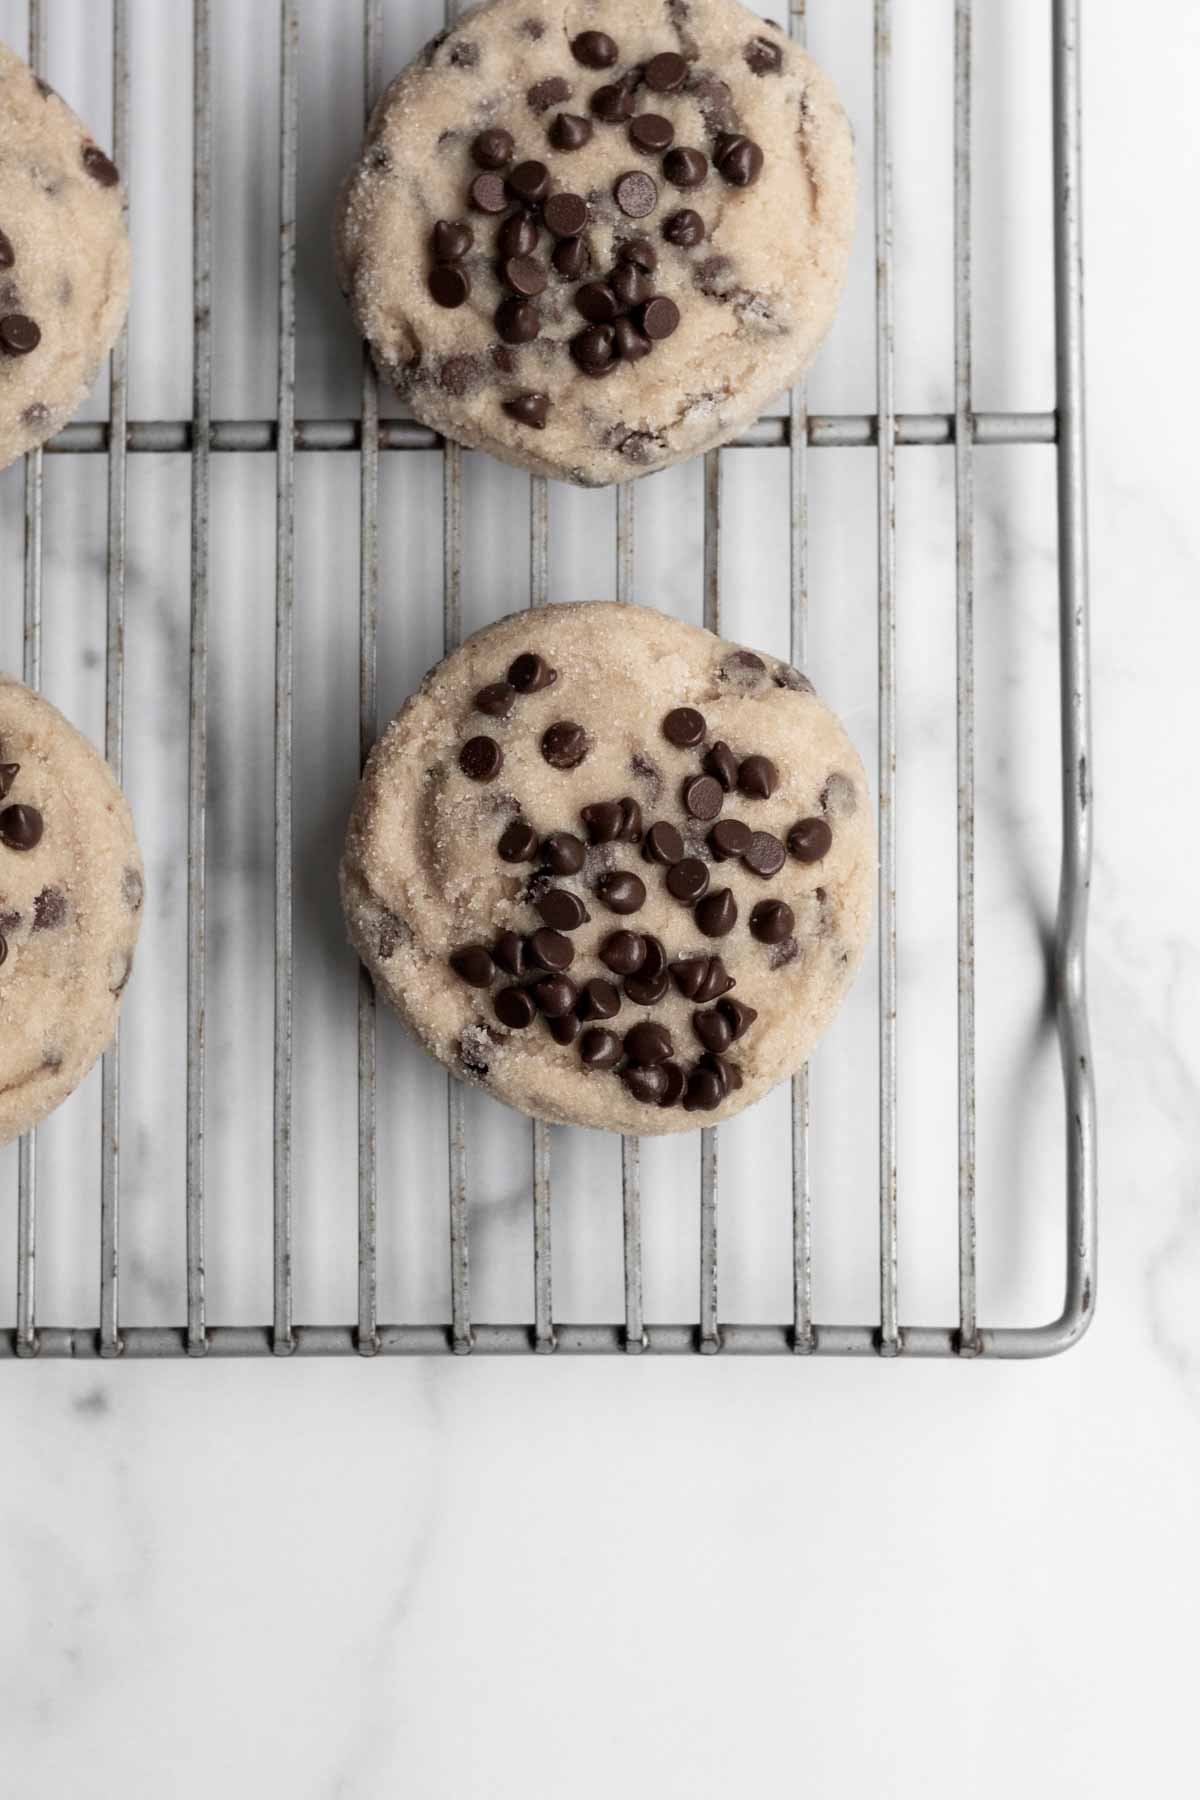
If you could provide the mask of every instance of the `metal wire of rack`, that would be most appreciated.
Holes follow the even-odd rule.
[[[37,1133],[21,1140],[18,1162],[16,1327],[0,1331],[0,1358],[338,1354],[685,1352],[1032,1358],[1064,1350],[1084,1333],[1094,1312],[1097,1226],[1094,1097],[1087,1024],[1085,940],[1091,853],[1091,804],[1080,179],[1079,0],[1052,0],[1056,406],[1052,413],[977,413],[972,405],[971,208],[972,0],[955,0],[954,249],[955,382],[952,415],[897,414],[894,387],[890,0],[874,0],[877,410],[864,416],[811,416],[798,388],[782,418],[763,418],[730,449],[785,446],[789,454],[791,655],[803,665],[807,644],[807,458],[811,449],[870,445],[877,457],[879,771],[879,1319],[842,1326],[813,1319],[808,1071],[791,1083],[793,1315],[779,1324],[741,1325],[720,1318],[718,1272],[718,1131],[701,1132],[698,1323],[648,1324],[644,1316],[640,1152],[637,1138],[622,1140],[624,1320],[576,1326],[557,1319],[553,1308],[550,1132],[532,1124],[534,1321],[480,1325],[471,1312],[467,1145],[462,1088],[448,1079],[450,1319],[446,1324],[393,1324],[379,1321],[375,995],[365,972],[358,975],[358,1306],[354,1322],[326,1327],[295,1322],[292,1274],[293,963],[292,807],[295,455],[308,451],[354,452],[360,461],[359,722],[362,757],[376,737],[380,454],[442,448],[444,475],[444,644],[451,649],[462,635],[463,451],[418,425],[381,419],[374,375],[364,356],[359,419],[311,422],[295,418],[296,196],[299,32],[296,0],[280,0],[279,347],[276,418],[264,421],[214,421],[212,321],[212,109],[210,0],[193,0],[193,407],[188,421],[129,421],[125,335],[112,354],[109,422],[72,425],[26,460],[23,679],[36,688],[41,674],[43,455],[102,453],[108,459],[105,751],[119,780],[123,754],[127,455],[150,451],[188,454],[191,468],[191,574],[188,787],[186,1324],[122,1327],[120,1315],[120,1038],[102,1062],[99,1325],[53,1329],[37,1325]],[[1062,859],[1054,974],[1066,1117],[1066,1291],[1060,1316],[1040,1326],[987,1328],[976,1303],[974,924],[974,448],[994,444],[1053,444],[1058,470]],[[209,550],[211,456],[254,452],[276,456],[273,1317],[269,1325],[211,1326],[206,1319],[205,1222]],[[898,1307],[895,746],[896,449],[953,445],[956,504],[958,873],[958,1320],[951,1326],[902,1325]],[[704,622],[719,629],[723,451],[708,454],[704,472]],[[129,0],[113,0],[113,142],[118,165],[129,159]],[[530,606],[549,602],[549,486],[530,478]],[[382,0],[363,0],[363,100],[368,113],[381,88]],[[617,493],[616,595],[632,599],[636,486]],[[30,0],[29,61],[40,72],[45,62],[45,0]],[[806,0],[790,0],[790,32],[803,42]]]

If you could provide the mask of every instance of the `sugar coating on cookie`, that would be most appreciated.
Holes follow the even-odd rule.
[[[855,183],[850,130],[828,77],[777,28],[732,0],[486,0],[433,42],[390,86],[373,114],[362,155],[341,192],[337,230],[339,278],[380,369],[421,420],[452,438],[549,476],[592,486],[629,479],[728,441],[802,375],[831,320],[844,275],[854,217]]]
[[[143,903],[143,868],[128,807],[105,761],[52,705],[12,678],[0,674],[0,1145],[21,1134],[64,1100],[80,1082],[113,1035],[122,994],[130,977]]]
[[[129,287],[129,251],[118,171],[70,108],[7,47],[0,43],[0,469],[57,432],[79,406],[120,331],[126,312]]]
[[[342,868],[342,894],[351,937],[380,989],[425,1046],[455,1073],[536,1117],[647,1134],[684,1130],[729,1117],[801,1066],[852,978],[870,926],[875,869],[873,826],[863,766],[840,724],[792,667],[645,608],[608,602],[553,606],[512,616],[476,634],[428,675],[372,751],[353,809]]]

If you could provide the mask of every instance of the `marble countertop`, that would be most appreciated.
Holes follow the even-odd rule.
[[[1083,56],[1097,832],[1090,957],[1101,1149],[1101,1283],[1096,1325],[1064,1358],[1030,1365],[649,1358],[0,1366],[0,1696],[6,1793],[371,1800],[377,1795],[696,1794],[816,1785],[853,1796],[1120,1794],[1174,1789],[1191,1769],[1200,1459],[1199,947],[1193,923],[1200,858],[1170,794],[1197,656],[1193,286],[1200,22],[1188,0],[1164,0],[1149,24],[1113,7],[1085,7]],[[1061,1108],[1040,963],[1057,873],[1052,452],[979,453],[981,1281],[985,1317],[1049,1317],[1061,1282]],[[212,1318],[269,1317],[270,855],[273,461],[265,457],[214,464],[213,1036],[209,1160]],[[938,1323],[954,1313],[953,455],[917,448],[900,454],[901,1310],[907,1320]],[[353,973],[328,880],[356,755],[357,462],[309,456],[299,470],[297,828],[299,880],[297,1317],[353,1316]],[[189,513],[187,459],[140,456],[132,464],[128,784],[146,848],[153,906],[126,1018],[122,1318],[145,1322],[182,1316],[182,795]],[[1052,405],[1048,36],[1045,0],[976,7],[976,402],[981,410]],[[215,0],[217,416],[267,418],[274,405],[275,7],[266,0]],[[190,412],[189,56],[183,9],[134,0],[132,416],[178,418]],[[896,0],[897,404],[909,412],[952,408],[950,4]],[[302,415],[343,417],[356,406],[357,354],[327,266],[328,207],[359,130],[357,8],[303,0],[299,361]],[[869,970],[814,1067],[814,1208],[819,1316],[867,1317],[874,1302],[874,999]],[[811,669],[870,757],[875,753],[873,453],[812,455]],[[444,1087],[384,1024],[382,1309],[393,1316],[445,1317],[444,1223],[419,1197],[444,1181]],[[96,736],[103,730],[104,460],[47,459],[46,690]],[[394,455],[384,469],[381,706],[393,705],[440,649],[440,475],[435,457]],[[723,1317],[779,1318],[787,1307],[786,1104],[777,1096],[730,1132],[723,1155]],[[42,1318],[65,1325],[95,1318],[95,1083],[42,1135]],[[786,650],[785,453],[727,456],[727,628]],[[472,1115],[476,1300],[482,1317],[528,1317],[527,1131],[481,1101]],[[612,1146],[556,1142],[556,1302],[562,1317],[619,1317]],[[471,461],[465,601],[469,625],[523,603],[528,579],[524,478]],[[638,594],[689,617],[699,609],[697,470],[655,476],[639,495]],[[695,1146],[649,1156],[648,1305],[659,1318],[695,1317]],[[817,411],[869,411],[873,394],[870,194],[848,297],[811,385]],[[109,6],[50,0],[50,77],[105,136]],[[554,593],[611,592],[611,496],[555,493],[550,534]],[[811,43],[841,82],[869,168],[870,6],[809,4]],[[0,476],[0,663],[19,667],[21,479]],[[438,21],[435,0],[387,4],[386,66],[397,67]],[[16,1160],[0,1154],[0,1322],[11,1322]],[[0,38],[25,42],[24,0],[0,0]],[[1132,827],[1169,845],[1143,869]]]

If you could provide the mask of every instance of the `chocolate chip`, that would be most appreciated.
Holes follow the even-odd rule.
[[[647,943],[645,938],[633,932],[622,930],[610,934],[601,945],[599,953],[600,960],[615,974],[625,976],[639,972],[645,961],[647,953]]]
[[[526,212],[516,212],[503,222],[497,238],[497,247],[502,259],[529,256],[536,250],[540,236],[536,221]]]
[[[503,763],[503,753],[499,743],[484,734],[470,738],[460,751],[459,764],[463,772],[471,780],[483,783],[490,782],[498,775]]]
[[[633,1062],[645,1065],[661,1063],[672,1057],[674,1049],[671,1034],[663,1025],[655,1021],[641,1021],[626,1032],[624,1038],[624,1051]]]
[[[714,161],[719,172],[727,183],[740,187],[748,187],[756,181],[764,165],[764,156],[761,147],[752,140],[739,134],[725,133],[718,138],[714,153]]]
[[[536,1016],[534,1004],[527,990],[515,987],[509,987],[499,991],[494,1000],[494,1010],[499,1021],[510,1029],[526,1029]]]
[[[596,90],[591,96],[590,105],[592,113],[603,122],[617,124],[626,122],[634,115],[636,103],[633,92],[623,85],[607,85]]]
[[[538,841],[536,833],[525,819],[517,819],[507,826],[498,843],[497,851],[501,860],[513,865],[534,860],[538,851]]]
[[[573,1012],[577,997],[576,984],[566,975],[552,975],[534,984],[532,990],[533,997],[538,1010],[548,1018],[553,1019],[562,1017]]]
[[[709,775],[695,775],[688,778],[683,785],[682,796],[684,807],[691,817],[706,822],[715,821],[721,810],[724,798],[724,792],[719,782]]]
[[[15,356],[28,354],[36,349],[41,340],[41,330],[34,320],[20,313],[12,313],[0,318],[0,351]]]
[[[631,319],[623,317],[617,320],[613,328],[615,353],[620,359],[628,361],[637,361],[650,354],[652,347],[650,342],[638,329]]]
[[[621,1074],[621,1079],[633,1098],[643,1103],[656,1105],[660,1104],[667,1090],[667,1076],[662,1066],[634,1064],[625,1068]]]
[[[662,169],[665,178],[673,185],[684,190],[696,189],[703,185],[707,177],[709,166],[707,157],[698,149],[691,147],[674,147],[663,158]]]
[[[0,269],[6,269],[14,266],[15,254],[11,241],[4,232],[0,229]]]
[[[851,816],[857,809],[857,793],[854,782],[846,774],[835,772],[829,776],[819,797],[822,811],[836,818]]]
[[[831,848],[833,833],[825,818],[812,817],[798,821],[790,829],[787,839],[787,850],[800,862],[810,864],[822,860]]]
[[[597,376],[607,373],[613,365],[616,341],[615,333],[611,325],[602,324],[590,327],[571,340],[572,354],[582,370],[587,374]]]
[[[448,60],[451,65],[458,68],[471,69],[477,67],[480,59],[479,47],[474,41],[464,40],[455,43],[451,49]]]
[[[705,240],[706,230],[701,214],[691,209],[680,209],[668,217],[662,228],[664,239],[679,247],[692,248]]]
[[[509,203],[509,196],[503,177],[496,172],[484,172],[475,177],[470,185],[469,194],[470,203],[477,211],[489,215],[498,215],[506,211]]]
[[[751,798],[768,798],[777,790],[779,779],[778,769],[770,759],[762,755],[753,754],[743,760],[738,770],[738,789],[744,796]]]
[[[640,972],[627,978],[624,985],[627,998],[634,1004],[650,1007],[658,1005],[666,997],[668,990],[667,976],[665,970],[649,974]]]
[[[429,273],[428,288],[435,302],[443,308],[455,309],[463,305],[470,295],[471,287],[470,279],[464,270],[453,264],[439,264]]]
[[[738,761],[726,742],[719,740],[710,749],[704,759],[703,766],[705,770],[719,781],[725,792],[732,792],[737,785],[738,769]]]
[[[579,994],[576,1009],[579,1017],[586,1021],[602,1020],[616,1016],[621,1007],[621,997],[614,984],[602,978],[594,978],[585,983]]]
[[[556,238],[565,239],[577,236],[585,227],[588,221],[589,213],[587,202],[578,194],[564,191],[553,195],[544,203],[543,218],[547,228]]]
[[[748,692],[760,686],[766,674],[766,666],[762,659],[751,651],[739,649],[732,652],[722,661],[719,673],[722,680],[744,692]]]
[[[687,90],[697,102],[706,124],[711,131],[726,129],[733,121],[732,92],[726,83],[710,75],[702,74],[691,77]]]
[[[87,173],[101,186],[107,188],[116,186],[120,178],[116,165],[95,144],[84,144],[82,152],[82,162]]]
[[[709,834],[708,842],[715,860],[719,862],[744,855],[750,844],[752,836],[751,829],[739,820],[720,820]]]
[[[580,238],[561,241],[557,244],[552,257],[553,266],[559,275],[568,280],[576,280],[587,274],[591,265],[591,257],[587,246]]]
[[[678,707],[669,712],[662,721],[663,735],[677,748],[693,748],[703,740],[707,729],[706,720],[700,712],[691,707]]]
[[[539,691],[553,684],[557,679],[557,674],[538,653],[522,653],[512,663],[507,672],[507,679],[519,693],[525,694]]]
[[[574,303],[581,316],[594,325],[609,324],[616,318],[620,309],[613,290],[606,282],[590,281],[578,287],[574,297]]]
[[[550,766],[561,771],[571,770],[578,766],[587,755],[588,741],[584,728],[572,721],[557,721],[545,730],[541,742],[542,755]]]
[[[679,326],[681,314],[676,303],[666,296],[656,296],[644,307],[641,314],[641,330],[651,341],[661,341],[671,336]]]
[[[658,1066],[665,1077],[665,1086],[657,1104],[663,1108],[675,1106],[680,1102],[686,1089],[687,1079],[681,1067],[672,1061]]]
[[[669,972],[679,992],[687,999],[696,999],[704,983],[708,970],[709,959],[704,957],[683,959],[671,964]]]
[[[571,84],[562,76],[550,76],[532,85],[527,92],[527,103],[533,112],[540,114],[570,98],[572,93]]]
[[[592,1027],[584,1032],[580,1040],[580,1056],[584,1066],[591,1069],[606,1070],[614,1068],[621,1059],[621,1042],[615,1033],[602,1027]]]
[[[32,928],[34,932],[58,929],[65,920],[67,912],[66,898],[62,891],[56,888],[47,887],[36,896],[34,902]]]
[[[571,42],[571,51],[576,60],[584,66],[593,69],[602,69],[612,67],[618,59],[619,51],[616,41],[605,32],[594,30],[587,30],[577,35]]]
[[[707,865],[696,857],[686,857],[670,868],[666,880],[667,889],[675,899],[689,905],[693,904],[707,892],[710,879]]]
[[[616,870],[602,875],[596,883],[596,895],[608,909],[618,914],[630,914],[639,910],[645,904],[646,888],[640,877],[629,871]]]
[[[705,1049],[718,1054],[727,1048],[733,1040],[733,1029],[728,1019],[716,1008],[695,1011],[692,1016],[692,1025],[695,1035]]]
[[[689,1075],[683,1105],[685,1111],[713,1111],[719,1106],[724,1095],[721,1081],[713,1070],[697,1066]]]
[[[546,867],[555,875],[567,875],[577,873],[583,868],[585,860],[585,847],[581,840],[569,833],[557,832],[548,835],[541,847],[542,859]]]
[[[753,832],[750,843],[743,855],[744,865],[764,879],[774,877],[784,865],[786,853],[783,843],[773,835],[764,831]]]
[[[660,154],[669,148],[674,140],[675,130],[670,121],[661,115],[645,112],[635,117],[629,127],[629,139],[635,147],[650,154]]]
[[[439,374],[439,383],[444,390],[458,397],[471,392],[479,385],[482,378],[479,359],[472,355],[460,355],[447,358],[442,365]]]
[[[471,147],[471,155],[477,167],[487,171],[497,171],[506,167],[513,157],[515,146],[512,134],[503,128],[496,127],[483,130],[474,140]]]
[[[621,263],[613,270],[609,278],[610,287],[620,305],[627,308],[637,307],[653,296],[653,286],[649,275],[632,263]]]
[[[519,423],[536,430],[544,430],[550,407],[549,396],[543,393],[530,391],[522,393],[505,403],[503,409],[505,413]]]
[[[561,973],[571,966],[575,955],[574,947],[570,939],[552,928],[543,928],[534,932],[527,944],[527,952],[534,966],[551,973]]]
[[[511,975],[518,977],[526,973],[527,961],[525,941],[517,932],[509,930],[501,933],[494,944],[492,951],[493,959],[500,968]]]
[[[739,1041],[743,1037],[758,1016],[757,1010],[738,1000],[726,998],[720,1001],[718,1011],[729,1021],[733,1041]]]
[[[548,279],[546,268],[536,257],[517,256],[506,259],[500,271],[503,282],[519,296],[526,299],[535,298],[545,290]]]
[[[495,314],[495,324],[500,337],[508,344],[521,344],[530,342],[538,337],[540,330],[540,321],[536,308],[527,301],[513,298],[502,301]]]
[[[559,931],[568,932],[576,929],[589,920],[590,916],[579,897],[571,891],[560,888],[550,888],[538,900],[536,909],[546,925]]]
[[[541,203],[549,192],[550,180],[549,169],[540,160],[526,160],[516,165],[508,174],[507,181],[510,192],[519,200],[528,204]]]
[[[684,855],[684,843],[681,835],[675,826],[665,821],[660,821],[652,825],[646,835],[643,852],[646,861],[669,866],[678,863]]]
[[[778,664],[773,677],[776,686],[784,690],[809,694],[815,694],[813,683],[802,672],[787,664]]]
[[[20,763],[0,763],[0,800],[6,798],[20,769]]]
[[[495,978],[496,967],[492,957],[484,947],[477,945],[469,945],[454,951],[449,958],[450,967],[466,984],[479,988],[487,988]]]
[[[582,1029],[581,1021],[575,1012],[569,1012],[561,1016],[548,1020],[550,1032],[555,1041],[561,1045],[568,1046],[575,1042]]]
[[[554,147],[563,152],[573,152],[586,146],[592,139],[594,128],[589,118],[576,114],[560,113],[551,124],[548,134],[549,140]]]
[[[621,812],[621,823],[620,838],[624,841],[636,844],[641,842],[643,831],[643,822],[640,804],[633,798],[626,796],[619,801]]]
[[[743,50],[743,56],[747,65],[754,74],[761,77],[770,74],[780,74],[783,64],[783,53],[781,45],[762,37],[755,37],[748,41]]]
[[[728,973],[721,957],[711,957],[707,961],[704,977],[694,998],[701,1004],[707,1004],[727,993],[736,985],[734,980]]]
[[[581,809],[580,815],[587,827],[589,840],[593,844],[613,842],[621,838],[623,818],[620,802],[606,801],[591,804]]]
[[[676,52],[661,52],[649,60],[644,71],[645,84],[653,91],[659,93],[675,92],[683,86],[688,74],[688,67],[684,58]]]
[[[44,828],[42,814],[34,807],[22,804],[13,804],[0,811],[0,839],[8,848],[19,851],[33,850],[41,840]]]
[[[722,1097],[730,1092],[741,1088],[743,1083],[740,1071],[726,1056],[706,1051],[699,1060],[697,1067],[707,1069],[716,1074],[721,1085]]]
[[[461,221],[438,220],[434,228],[431,239],[432,253],[438,262],[451,263],[461,260],[473,247],[474,234],[468,223]]]
[[[694,916],[697,927],[706,937],[722,937],[729,934],[735,926],[738,914],[736,903],[731,892],[727,887],[713,891],[700,900],[695,909]]]

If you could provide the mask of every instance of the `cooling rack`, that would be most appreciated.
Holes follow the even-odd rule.
[[[847,1325],[814,1318],[808,1071],[790,1090],[792,1315],[775,1323],[739,1324],[723,1318],[719,1303],[717,1130],[700,1133],[697,1317],[679,1325],[647,1321],[643,1290],[642,1161],[637,1139],[622,1140],[623,1318],[572,1325],[554,1311],[550,1130],[532,1125],[533,1319],[481,1324],[472,1313],[467,1119],[462,1088],[448,1082],[450,1318],[438,1323],[388,1323],[378,1306],[378,1227],[388,1189],[378,1161],[377,1019],[370,981],[358,975],[357,1317],[339,1325],[306,1324],[295,1317],[293,1272],[294,1116],[293,681],[297,455],[340,451],[357,459],[360,477],[359,706],[362,756],[376,736],[380,459],[395,452],[440,451],[444,465],[444,643],[453,648],[463,631],[464,452],[412,422],[382,418],[373,374],[364,366],[358,419],[296,418],[296,227],[299,21],[296,0],[278,4],[280,73],[277,411],[268,421],[213,418],[213,93],[210,0],[193,0],[193,405],[190,419],[137,421],[129,419],[126,339],[112,353],[109,421],[74,424],[26,461],[23,678],[36,687],[41,676],[44,454],[107,458],[106,754],[120,779],[123,759],[128,456],[153,452],[190,459],[190,678],[187,815],[186,1319],[167,1326],[121,1322],[120,1040],[105,1056],[101,1075],[98,1322],[73,1329],[39,1324],[37,1298],[38,1163],[36,1133],[19,1144],[15,1326],[0,1330],[0,1356],[113,1358],[339,1354],[683,1352],[1035,1358],[1067,1348],[1085,1332],[1095,1306],[1096,1155],[1085,985],[1085,931],[1091,847],[1083,367],[1078,0],[1053,0],[1048,12],[1052,61],[1056,406],[1050,413],[978,412],[972,401],[972,0],[956,0],[954,12],[954,412],[896,413],[893,307],[891,0],[874,0],[875,410],[861,415],[814,415],[797,389],[783,417],[767,417],[704,464],[704,622],[719,629],[723,476],[728,456],[782,448],[788,457],[791,661],[806,661],[809,451],[853,447],[873,449],[877,474],[879,911],[878,1028],[878,1316]],[[1053,981],[1064,1090],[1066,1284],[1061,1312],[1046,1324],[989,1326],[978,1318],[976,1241],[974,475],[977,446],[1052,446],[1057,482],[1062,851]],[[209,636],[212,458],[254,452],[275,458],[274,707],[273,1317],[257,1324],[211,1324],[206,1303],[208,990]],[[900,1321],[897,1182],[896,449],[905,446],[952,446],[956,512],[958,1195],[958,1317],[938,1326]],[[112,0],[113,140],[123,167],[130,149],[129,0]],[[550,488],[530,480],[530,604],[549,602]],[[617,597],[633,598],[636,484],[620,489],[616,503]],[[361,5],[363,97],[368,111],[382,77],[382,0]],[[30,62],[44,66],[46,0],[30,0]],[[791,0],[790,32],[805,39],[805,0]]]

